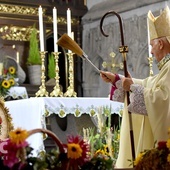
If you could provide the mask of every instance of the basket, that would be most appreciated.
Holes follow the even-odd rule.
[[[38,133],[42,133],[46,134],[50,137],[51,137],[58,147],[59,149],[60,155],[64,155],[65,154],[65,150],[64,150],[62,142],[58,139],[58,138],[52,131],[44,129],[35,129],[28,131],[29,135],[28,137],[34,134]],[[69,164],[67,160],[63,161],[62,161],[61,165],[62,166],[57,168],[56,166],[55,170],[69,170]]]

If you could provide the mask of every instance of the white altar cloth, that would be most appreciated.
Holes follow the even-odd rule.
[[[110,101],[109,98],[97,98],[75,97],[77,98],[69,97],[39,97],[35,98],[31,98],[19,100],[7,101],[5,102],[5,106],[9,109],[9,113],[10,113],[13,120],[14,128],[15,128],[19,127],[24,129],[29,130],[37,128],[46,128],[45,123],[45,116],[48,116],[53,113],[58,114],[59,114],[60,117],[64,117],[68,114],[73,114],[78,117],[82,115],[84,113],[88,114],[92,116],[97,113],[98,108],[102,106],[111,110],[111,113],[119,113],[119,111],[123,108],[123,104],[121,103]],[[43,135],[41,134],[35,134],[28,138],[28,141],[35,151],[39,150],[44,149],[43,139]]]
[[[28,96],[27,91],[25,87],[18,86],[14,86],[10,88],[8,93],[5,97],[5,98],[9,96],[13,98],[13,99],[17,99],[20,98],[24,99],[28,98]]]

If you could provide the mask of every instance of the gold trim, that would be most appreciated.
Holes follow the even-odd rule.
[[[60,15],[57,19],[57,23],[60,24],[64,24],[62,25],[67,24],[67,18],[65,17],[60,17]],[[75,25],[79,24],[79,22],[76,18],[72,18],[71,20],[71,24]],[[53,20],[52,16],[46,16],[47,18],[47,22],[52,23],[53,21]]]
[[[14,5],[4,4],[0,4],[0,13],[12,14],[23,15],[33,15],[37,16],[38,14],[38,8],[30,7],[23,6],[17,5],[18,6]],[[44,9],[43,10],[44,15],[46,11],[45,9]]]
[[[7,138],[10,131],[14,129],[13,123],[12,122],[12,118],[7,107],[5,107],[4,99],[2,98],[0,98],[0,114],[1,120],[2,118],[0,133],[1,131],[0,135],[0,139],[2,140]]]
[[[22,41],[29,41],[29,37],[31,33],[32,29],[32,25],[31,27],[25,27],[13,26],[9,26],[5,25],[1,27],[0,28],[0,37],[4,40]],[[50,30],[46,30],[46,33],[50,32]],[[39,32],[39,30],[36,31]]]

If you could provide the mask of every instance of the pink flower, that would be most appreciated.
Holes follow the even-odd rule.
[[[12,168],[15,164],[19,162],[21,157],[23,156],[18,153],[20,153],[20,149],[21,150],[27,146],[28,146],[28,143],[25,141],[17,145],[16,144],[11,142],[9,138],[8,140],[4,141],[0,141],[2,142],[6,142],[6,144],[4,144],[3,148],[4,152],[0,152],[0,156],[4,157],[3,158],[3,161],[4,165],[10,167],[8,168]]]

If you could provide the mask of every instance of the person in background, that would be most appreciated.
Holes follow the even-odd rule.
[[[124,77],[124,76],[105,71],[101,71],[100,75],[103,81],[112,84],[110,99],[114,101],[124,102],[124,111],[122,119],[121,129],[120,136],[120,142],[119,155],[116,164],[116,168],[128,168],[131,163],[127,160],[132,160],[131,143],[130,139],[129,126],[129,122],[128,111],[132,113],[132,120],[134,137],[136,158],[140,152],[146,149],[150,149],[154,147],[155,142],[164,141],[168,139],[168,130],[170,126],[170,11],[168,5],[160,15],[156,17],[149,10],[148,15],[149,30],[150,42],[151,47],[152,45],[151,54],[154,56],[158,63],[159,72],[157,75],[143,79],[137,79],[133,78],[129,75],[128,77]],[[126,97],[126,91],[129,91],[130,100],[130,104],[127,104],[125,99]]]

